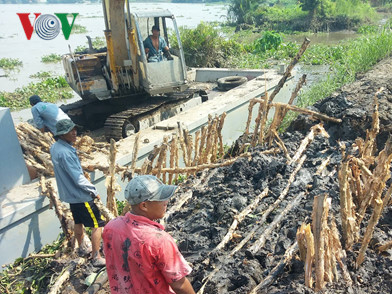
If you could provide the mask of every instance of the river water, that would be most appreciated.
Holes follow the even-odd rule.
[[[88,35],[93,38],[98,37],[103,37],[104,23],[102,6],[99,2],[92,4],[27,4],[23,5],[5,4],[0,4],[0,58],[15,58],[19,59],[23,62],[23,66],[19,72],[12,72],[11,77],[0,77],[0,91],[12,91],[17,88],[36,80],[29,78],[29,76],[38,72],[47,71],[53,72],[57,75],[63,75],[64,73],[61,63],[57,63],[45,64],[41,62],[41,57],[52,53],[63,54],[69,52],[68,45],[74,50],[78,45],[86,45],[87,40],[85,36]],[[16,13],[39,13],[43,14],[64,13],[79,13],[75,20],[75,24],[84,26],[89,32],[80,34],[71,33],[69,40],[65,40],[62,31],[54,40],[43,40],[34,32],[30,40],[27,39],[21,23]],[[191,28],[195,27],[202,21],[224,21],[227,14],[227,7],[223,5],[189,4],[157,3],[130,3],[131,11],[166,9],[170,10],[176,17],[179,26],[185,26]]]

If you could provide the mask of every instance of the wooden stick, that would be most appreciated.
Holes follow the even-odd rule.
[[[115,217],[111,211],[106,208],[100,200],[101,199],[95,198],[94,197],[94,202],[100,211],[103,216],[104,216],[107,221],[107,222],[115,218]]]
[[[248,111],[248,116],[247,120],[246,127],[244,134],[244,137],[247,137],[249,133],[249,131],[252,115],[254,105],[258,102],[253,99],[252,98],[249,102]]]
[[[392,158],[392,137],[389,137],[383,150],[379,154],[374,161],[378,163],[377,164],[373,172],[373,177],[370,184],[365,187],[364,193],[364,198],[359,207],[358,214],[357,224],[359,225],[361,223],[364,216],[367,208],[372,201],[372,200],[380,198],[383,190],[384,190],[387,180],[391,177],[390,170]]]
[[[306,150],[307,146],[311,143],[318,134],[320,134],[328,138],[329,136],[328,134],[323,127],[322,124],[318,124],[314,126],[313,126],[310,131],[301,143],[296,153],[288,163],[290,165],[294,162],[295,162],[301,157],[302,153]]]
[[[314,261],[314,256],[315,252],[314,245],[314,237],[312,233],[310,224],[309,224],[305,226],[305,236],[307,252],[306,253],[306,258],[304,268],[305,266],[305,285],[310,288],[313,288],[313,284],[312,269]]]
[[[131,171],[131,175],[133,178],[134,174],[134,170],[136,166],[137,156],[139,148],[139,143],[140,133],[139,131],[136,135],[134,142],[134,146],[132,154]]]
[[[346,249],[350,249],[354,243],[355,239],[355,232],[357,231],[355,215],[353,215],[352,198],[348,184],[348,177],[349,161],[347,160],[341,163],[341,167],[338,174],[340,193],[340,212],[342,223],[342,230],[344,243]]]
[[[303,43],[302,44],[300,49],[296,55],[288,66],[283,76],[276,87],[275,88],[269,99],[269,102],[272,102],[275,97],[279,92],[283,86],[290,75],[292,70],[304,53],[308,47],[311,41],[307,38],[305,38]]]
[[[343,273],[343,277],[345,282],[347,286],[351,286],[352,284],[352,280],[348,271],[346,264],[345,265],[346,254],[341,245],[339,234],[336,224],[335,218],[332,216],[331,226],[332,236],[335,252],[335,256]]]
[[[376,138],[378,134],[380,129],[379,118],[379,113],[378,111],[379,107],[378,100],[377,96],[384,90],[384,88],[380,88],[374,95],[373,104],[372,125],[371,130],[366,132],[366,138],[364,146],[361,154],[360,155],[361,158],[365,158],[373,156],[376,148]]]
[[[340,119],[334,118],[315,111],[310,110],[305,108],[298,107],[293,105],[289,105],[284,103],[277,102],[273,102],[268,105],[273,106],[280,105],[288,110],[292,110],[293,111],[298,112],[312,116],[321,120],[328,121],[335,123],[340,123],[343,121]],[[264,99],[255,98],[254,100],[257,102],[262,103],[264,102]]]
[[[259,137],[260,139],[260,134],[263,134],[264,130],[260,125],[261,125],[264,118],[263,116],[268,114],[268,110],[269,110],[267,105],[268,101],[268,92],[265,92],[265,94],[264,99],[254,99],[254,101],[256,101],[260,103],[258,113],[258,115],[255,120],[255,125],[254,132],[253,134],[251,143],[253,148],[258,140],[260,143]]]
[[[324,272],[325,254],[325,232],[327,225],[327,219],[328,215],[329,207],[327,199],[327,195],[319,196],[314,197],[313,211],[312,214],[312,229],[314,235],[315,255],[316,279],[315,291],[319,291],[324,288],[325,282]]]
[[[367,248],[372,236],[375,226],[377,225],[382,212],[383,204],[382,199],[378,198],[374,200],[375,203],[374,210],[367,226],[361,247],[359,251],[358,257],[357,257],[355,266],[356,266],[357,270],[364,260],[364,256]]]
[[[196,166],[193,166],[181,168],[162,168],[160,171],[162,173],[194,173],[205,169],[210,168],[210,169],[230,165],[235,162],[238,158],[242,157],[246,157],[250,158],[252,154],[248,153],[245,153],[235,158],[229,159],[220,163],[210,164],[204,164]],[[150,173],[153,174],[157,174],[159,171],[156,167],[155,169],[151,170]],[[139,173],[141,169],[136,167],[135,172]]]
[[[251,294],[255,294],[262,289],[264,289],[272,284],[278,277],[278,276],[283,270],[290,262],[293,257],[298,251],[298,245],[296,241],[286,250],[286,251],[283,257],[279,263],[273,268],[266,278],[264,278],[255,288],[254,287],[250,293]]]
[[[219,157],[222,158],[224,154],[223,139],[222,135],[222,131],[224,124],[226,116],[227,115],[225,111],[220,117],[218,126],[218,130],[217,130],[219,138]]]
[[[300,227],[297,229],[296,238],[298,244],[300,256],[300,260],[304,262],[305,262],[306,258],[306,253],[307,249],[305,235],[305,230],[306,224],[304,223],[302,223]]]
[[[29,255],[26,259],[25,257],[25,260],[32,259],[48,258],[51,258],[56,256],[56,254],[33,254]]]
[[[208,128],[206,126],[202,126],[201,131],[201,140],[199,149],[198,158],[198,164],[203,164],[203,151],[206,139],[206,136]]]
[[[194,143],[195,147],[194,158],[192,164],[192,166],[194,166],[198,164],[199,156],[199,147],[200,137],[200,133],[201,133],[199,129],[197,132],[196,130],[195,137],[195,145]]]
[[[177,137],[173,137],[170,144],[170,155],[169,164],[170,168],[174,168],[175,158],[176,147],[177,141]],[[173,175],[171,172],[168,177],[168,183],[171,184],[172,184],[173,180]]]
[[[107,207],[117,218],[118,214],[115,192],[120,190],[119,186],[116,182],[115,173],[116,155],[117,151],[116,147],[116,143],[114,139],[110,139],[110,150],[109,161],[109,167],[108,174],[106,178],[105,185],[107,189]]]
[[[162,170],[162,165],[163,161],[166,161],[166,151],[168,146],[167,141],[168,143],[168,138],[166,135],[163,139],[163,143],[162,143],[157,161],[157,162],[155,166],[156,174],[157,178],[161,178],[160,177]]]
[[[49,294],[55,294],[60,293],[60,290],[62,286],[69,278],[71,274],[75,269],[77,265],[81,265],[85,263],[86,263],[86,259],[82,258],[77,258],[69,263],[69,264],[65,269],[48,293]]]
[[[268,187],[264,189],[262,193],[261,193],[242,211],[238,215],[234,216],[234,219],[227,233],[213,251],[217,251],[223,249],[228,242],[233,238],[233,235],[238,226],[245,218],[245,217],[255,209],[260,201],[266,196],[268,195],[268,191],[269,191]]]
[[[305,194],[306,193],[302,192],[296,196],[293,201],[291,201],[281,213],[274,218],[274,219],[263,232],[263,233],[255,243],[249,248],[248,252],[250,252],[253,256],[264,246],[267,239],[267,238],[280,222],[287,217],[289,212],[296,206],[297,206],[305,195]]]
[[[275,141],[276,143],[283,151],[287,160],[290,161],[291,161],[291,158],[287,149],[284,143],[281,139],[276,131],[273,131],[273,135],[274,135],[276,141]]]
[[[61,202],[59,200],[53,187],[51,182],[46,182],[43,175],[40,180],[41,185],[45,185],[45,188],[40,191],[45,191],[44,195],[48,197],[52,205],[55,209],[56,214],[59,219],[62,229],[66,237],[67,241],[67,246],[74,249],[74,221],[71,213],[69,209]]]

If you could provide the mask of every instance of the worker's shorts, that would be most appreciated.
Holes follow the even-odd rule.
[[[74,219],[75,224],[82,224],[87,227],[92,227],[94,228],[103,227],[105,224],[103,217],[102,217],[98,208],[92,200],[92,201],[81,203],[70,204],[70,208]]]

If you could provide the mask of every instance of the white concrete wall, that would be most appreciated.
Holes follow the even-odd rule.
[[[19,142],[16,133],[14,125],[8,108],[0,107],[0,194],[16,186],[28,183],[30,179]]]

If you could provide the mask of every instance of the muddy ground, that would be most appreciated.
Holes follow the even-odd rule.
[[[265,224],[256,232],[255,236],[232,258],[227,258],[226,254],[240,242],[258,222],[263,211],[276,200],[286,186],[289,177],[296,165],[289,166],[283,154],[263,155],[260,148],[253,148],[251,160],[244,158],[238,160],[231,166],[208,171],[201,183],[193,187],[193,197],[183,208],[168,219],[166,227],[177,240],[181,252],[192,265],[193,271],[189,277],[196,291],[202,286],[202,280],[218,265],[223,266],[206,286],[204,293],[249,293],[271,270],[282,258],[285,252],[295,240],[297,230],[303,221],[310,222],[313,200],[314,196],[327,193],[332,200],[331,214],[335,216],[340,231],[339,200],[339,190],[337,171],[341,161],[341,153],[337,141],[343,142],[349,150],[356,137],[364,137],[371,124],[372,103],[375,92],[384,87],[379,99],[381,132],[376,140],[380,151],[392,129],[392,58],[380,62],[374,69],[364,74],[354,83],[343,88],[314,106],[315,110],[343,120],[342,124],[325,123],[324,127],[329,134],[330,138],[319,136],[312,142],[305,153],[307,157],[290,188],[288,195],[266,220]],[[371,246],[367,251],[365,261],[358,270],[353,269],[357,252],[347,252],[347,264],[353,283],[352,287],[347,287],[341,278],[338,283],[326,286],[324,293],[392,293],[392,269],[391,250],[381,257]],[[314,293],[311,289],[304,286],[304,264],[296,256],[272,285],[264,289],[260,293]],[[209,255],[209,262],[202,263],[211,250],[215,248],[227,231],[235,215],[253,201],[267,186],[271,192],[263,199],[255,210],[241,223],[236,232],[239,235],[222,250]],[[311,127],[319,122],[301,115],[291,125],[282,138],[290,154],[294,154]],[[248,253],[248,249],[280,212],[302,192],[307,192],[304,198],[289,213],[285,214],[283,222],[268,237],[265,246],[254,255]],[[392,208],[388,207],[376,229],[372,243],[382,243],[392,239]],[[65,290],[67,293],[80,292],[85,286],[81,284],[80,278],[84,278],[93,268],[85,268],[76,272]],[[321,162],[330,155],[331,161],[322,175],[316,176],[316,171]],[[197,177],[188,180],[183,189],[192,185]],[[101,293],[107,293],[109,288],[107,283]]]

